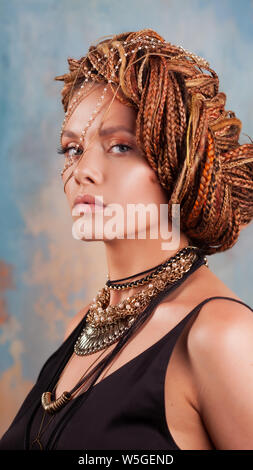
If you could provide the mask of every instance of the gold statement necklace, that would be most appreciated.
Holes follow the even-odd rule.
[[[80,356],[88,355],[105,348],[117,341],[132,324],[135,320],[137,316],[141,313],[154,297],[168,285],[172,284],[181,278],[191,267],[197,256],[195,252],[199,248],[190,246],[181,250],[174,256],[161,265],[158,265],[152,273],[139,280],[123,284],[114,284],[117,282],[108,281],[103,289],[100,290],[90,306],[86,324],[82,332],[76,342],[74,348],[75,353]],[[109,305],[110,299],[110,289],[123,289],[146,284],[145,288],[136,294],[123,300],[119,303],[115,305]]]
[[[74,353],[79,356],[89,355],[103,349],[107,348],[118,340],[130,327],[138,316],[156,295],[166,287],[173,284],[187,273],[198,257],[199,248],[192,246],[187,246],[179,251],[165,262],[144,272],[154,271],[139,280],[117,285],[117,281],[112,281],[108,280],[103,288],[99,291],[89,309],[84,327],[74,346]],[[42,394],[41,401],[43,407],[46,412],[53,414],[57,412],[69,402],[84,385],[87,380],[86,371],[77,384],[71,391],[64,391],[58,399],[53,400],[53,392],[45,392]],[[147,285],[144,289],[136,294],[123,300],[119,303],[115,305],[109,305],[110,297],[110,289],[125,289],[141,285]],[[208,266],[207,258],[204,256],[204,263]],[[140,273],[125,279],[132,278],[144,273]]]

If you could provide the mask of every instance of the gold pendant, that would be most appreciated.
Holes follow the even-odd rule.
[[[131,325],[136,318],[130,315],[129,317],[118,319],[114,323],[101,326],[102,327],[95,327],[91,325],[86,325],[83,330],[81,334],[77,340],[75,344],[74,349],[75,354],[81,356],[88,355],[105,348],[116,342]]]
[[[58,411],[62,408],[70,401],[72,397],[70,393],[66,391],[64,391],[60,397],[56,400],[52,401],[52,393],[50,392],[45,392],[42,394],[41,401],[43,407],[45,411],[51,414],[53,414]]]

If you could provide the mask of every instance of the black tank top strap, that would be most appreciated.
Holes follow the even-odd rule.
[[[162,337],[149,348],[148,348],[147,352],[155,352],[160,354],[160,352],[165,351],[163,352],[165,363],[169,360],[173,349],[181,333],[186,325],[193,316],[200,311],[203,306],[208,302],[215,299],[222,299],[231,300],[242,304],[247,307],[253,312],[252,308],[244,302],[231,297],[221,296],[214,296],[207,298],[202,301],[197,305],[179,322],[166,334]],[[160,361],[163,362],[163,359]]]
[[[172,329],[151,347],[147,351],[153,354],[154,352],[157,356],[157,360],[159,364],[161,375],[163,378],[162,383],[164,382],[166,370],[172,354],[174,348],[184,328],[191,318],[196,314],[196,316],[204,305],[212,300],[217,299],[222,299],[231,300],[239,303],[247,307],[253,312],[252,308],[244,302],[231,297],[221,296],[213,296],[203,300],[197,305]],[[163,387],[162,385],[160,397],[163,392]]]
[[[253,310],[249,305],[242,301],[231,297],[225,296],[214,296],[206,298],[202,301],[191,310],[169,333],[172,333],[176,340],[179,335],[183,329],[185,325],[195,313],[199,311],[206,303],[214,299],[222,299],[231,300],[241,304],[247,307],[248,308],[253,312]]]
[[[80,395],[72,404],[60,423],[56,432],[52,434],[48,444],[50,449],[54,449],[57,444],[59,436],[63,431],[70,419],[76,420],[75,416],[83,409],[91,406],[94,397],[98,397],[98,394],[109,393],[109,396],[116,394],[115,399],[117,406],[127,406],[120,403],[120,396],[128,395],[128,386],[131,393],[135,393],[136,404],[133,404],[129,397],[128,411],[130,415],[136,408],[137,399],[142,399],[144,409],[146,397],[152,397],[152,402],[155,406],[153,413],[157,422],[158,429],[163,429],[164,436],[169,439],[169,445],[177,446],[167,426],[164,407],[164,386],[166,370],[172,354],[175,345],[184,327],[193,315],[199,311],[204,304],[214,299],[226,299],[237,300],[229,297],[216,296],[205,299],[201,302],[165,335],[152,345],[106,378],[97,386],[90,388],[89,393],[91,393],[89,399],[86,391]],[[108,412],[108,420],[111,422],[114,411],[113,407],[104,412],[104,418]],[[93,417],[97,413],[96,403]],[[145,412],[141,418],[145,423]],[[165,445],[162,441],[160,445]],[[243,302],[239,302],[247,305]]]
[[[242,301],[231,297],[225,296],[213,296],[205,299],[197,305],[194,309],[194,310],[198,308],[198,307],[203,305],[209,301],[213,299],[218,299],[216,298],[223,299],[228,299],[242,304],[249,308],[252,312],[253,310],[249,305]]]
[[[197,311],[202,308],[203,305],[210,301],[214,299],[222,299],[231,300],[241,304],[247,307],[248,308],[253,312],[253,310],[249,305],[242,301],[231,297],[225,296],[212,296],[207,298],[202,301],[196,306],[194,308],[189,314],[184,317],[183,322],[184,320],[186,321]],[[180,323],[181,325],[181,322]]]
[[[156,343],[147,352],[146,358],[142,357],[149,363],[148,376],[145,381],[145,386],[153,384],[152,396],[155,396],[157,400],[157,409],[160,409],[159,418],[159,426],[163,431],[163,435],[167,440],[169,447],[176,450],[180,450],[171,433],[167,423],[165,405],[166,400],[165,393],[165,383],[167,371],[175,346],[184,328],[191,318],[196,314],[196,316],[204,305],[214,299],[223,299],[235,301],[246,306],[253,312],[252,308],[244,302],[231,297],[221,296],[214,296],[205,299],[197,305],[171,330]]]

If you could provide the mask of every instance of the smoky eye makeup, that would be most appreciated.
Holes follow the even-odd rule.
[[[79,145],[62,145],[57,149],[57,153],[66,157],[70,158],[79,157],[82,153],[83,152],[82,147],[81,149]],[[126,143],[123,140],[115,141],[108,143],[107,148],[107,150],[111,152],[112,153],[119,153],[121,154],[129,152],[133,150],[133,146],[131,146]],[[118,151],[114,151],[111,149],[118,149]]]
[[[126,153],[134,149],[128,145],[123,143],[116,143],[110,146],[110,150],[116,147],[120,148],[122,150],[119,152],[115,152],[118,153]]]
[[[78,145],[62,145],[57,149],[57,153],[64,156],[68,158],[73,157],[71,158],[78,157],[82,154],[83,151],[82,148]],[[78,153],[71,153],[72,150],[76,152]]]

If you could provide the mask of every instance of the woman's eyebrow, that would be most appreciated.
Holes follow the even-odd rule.
[[[101,129],[99,131],[99,135],[102,136],[109,135],[118,131],[124,131],[130,134],[135,136],[134,132],[130,129],[129,129],[122,125],[118,125],[120,126],[107,127],[109,128]],[[62,137],[64,136],[64,135],[68,137],[75,138],[79,137],[77,134],[72,131],[65,130],[64,132],[63,130]]]
[[[105,129],[100,129],[99,131],[99,135],[103,136],[104,135],[109,135],[118,131],[124,131],[132,135],[135,135],[133,131],[130,129],[129,129],[122,125],[118,125],[120,126],[115,126],[109,127]]]

